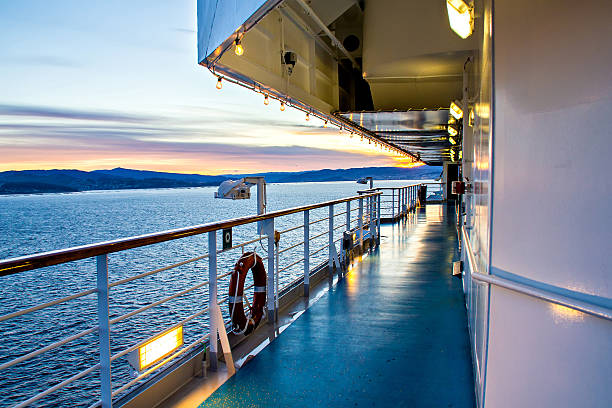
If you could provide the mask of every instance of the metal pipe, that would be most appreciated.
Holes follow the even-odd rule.
[[[476,262],[467,233],[463,225],[462,230],[463,239],[470,265],[470,278],[480,282],[501,287],[526,295],[569,308],[597,317],[607,320],[612,320],[612,309],[586,301],[572,298],[566,295],[543,289],[495,275],[489,275],[476,272]]]
[[[333,44],[350,60],[355,68],[360,69],[359,65],[352,55],[345,49],[343,45],[327,27],[323,21],[318,17],[312,8],[302,0],[296,0],[296,3],[302,7],[308,16],[310,16],[321,29],[330,39]]]

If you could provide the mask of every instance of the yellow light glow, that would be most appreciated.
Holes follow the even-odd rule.
[[[403,156],[401,157],[394,157],[393,160],[397,162],[396,167],[405,168],[412,168],[419,167],[425,165],[425,163],[418,161],[415,162],[413,158],[411,157],[407,157]]]
[[[459,161],[460,160],[462,160],[462,150],[460,150],[458,154]]]
[[[448,126],[448,132],[450,136],[456,136],[458,133],[458,131],[452,126]],[[454,142],[453,144],[455,144]],[[450,141],[450,138],[449,139]]]
[[[157,362],[167,356],[182,345],[183,345],[183,326],[180,325],[161,334],[139,347],[138,351],[139,361],[139,366],[140,370],[144,370]]]
[[[475,116],[474,109],[472,108],[470,108],[468,120],[468,124],[471,128],[472,127],[474,126],[474,120]]]
[[[450,112],[454,118],[458,120],[462,118],[463,116],[463,111],[459,105],[459,104],[454,101],[450,103]]]
[[[269,96],[266,94],[264,97],[264,105],[269,105]]]
[[[222,78],[220,77],[218,77],[218,82],[217,80],[216,88],[220,90],[221,88],[222,90]]]
[[[235,53],[238,57],[239,56],[243,55],[244,51],[244,49],[241,43],[240,39],[236,39],[235,46]]]
[[[326,119],[323,126],[325,128],[327,128],[328,124],[328,122]]]
[[[285,111],[285,103],[283,102],[281,102],[280,107],[280,111]]]
[[[453,145],[457,144],[455,139],[453,137],[449,137],[449,139],[448,139],[451,144]]]
[[[305,120],[308,121],[310,120],[310,115],[311,114],[307,113],[306,114]]]
[[[473,31],[473,9],[468,6],[463,0],[447,0],[447,8],[450,27],[459,36],[464,39],[470,36]]]

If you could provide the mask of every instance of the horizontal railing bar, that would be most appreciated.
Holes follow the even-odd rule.
[[[249,245],[253,243],[267,239],[267,236],[261,236],[258,238],[256,238],[250,241],[245,242],[231,247],[226,249],[217,250],[217,254],[220,254],[226,252]]]
[[[304,261],[305,258],[302,258],[298,260],[283,268],[278,271],[279,273],[284,271],[289,268],[303,261]]]
[[[311,222],[308,224],[311,225],[321,222],[325,221],[329,219],[329,217],[324,217],[326,218],[322,218]]]
[[[333,229],[334,231],[338,229],[342,228],[346,226],[346,223],[344,224],[339,225]]]
[[[179,356],[190,350],[210,337],[210,333],[208,333],[201,337],[188,346],[180,350],[161,361],[161,362],[150,368],[129,382],[112,392],[113,397],[120,393],[131,386],[149,375],[154,371],[166,364],[170,361]]]
[[[278,254],[280,254],[292,249],[299,246],[304,244],[304,241],[299,242],[291,246],[278,251]]]
[[[100,368],[100,362],[91,367],[78,373],[71,377],[42,392],[32,397],[31,398],[16,405],[12,408],[20,408],[25,407],[42,398],[56,391],[73,382],[94,371]]]
[[[209,308],[208,307],[187,317],[174,325],[159,332],[153,335],[148,338],[143,340],[128,348],[110,357],[111,362],[125,355],[138,348],[149,341],[156,336],[164,332],[169,331],[179,326],[183,325],[196,318],[208,312]]]
[[[178,297],[188,293],[199,288],[209,284],[209,280],[201,283],[188,288],[162,299],[123,315],[110,320],[111,325],[121,321],[154,307]]]
[[[148,276],[180,266],[207,258],[210,254],[206,254],[201,256],[193,258],[171,265],[150,271],[146,272],[130,277],[110,283],[108,286],[110,288],[135,280]]]
[[[470,265],[470,278],[480,282],[505,288],[509,290],[556,304],[610,321],[612,318],[612,309],[587,301],[576,299],[566,295],[549,290],[539,288],[499,276],[480,273],[476,271],[476,261],[474,256],[469,238],[464,226],[462,226],[462,233],[466,248]]]
[[[222,279],[230,275],[235,271],[232,270],[230,271],[225,273],[221,275],[217,276],[217,279]]]
[[[309,241],[311,241],[324,235],[330,234],[329,233],[329,231],[326,231],[322,233],[311,237],[310,236]]]
[[[297,207],[271,212],[264,214],[248,216],[232,219],[142,235],[64,249],[7,259],[0,261],[0,276],[5,276],[21,272],[78,260],[140,247],[201,234],[209,232],[275,218],[314,209],[322,208],[370,196],[376,196],[383,193],[378,192],[367,195],[349,197],[310,205]]]
[[[334,213],[334,217],[336,217],[346,214],[346,209],[345,211],[337,213]]]
[[[95,293],[97,289],[91,289],[82,292],[59,299],[58,299],[25,309],[4,315],[0,317],[0,322],[29,313],[49,307],[91,294]]]
[[[329,247],[329,244],[326,245],[320,248],[315,251],[310,253],[309,256],[315,255],[317,253]]]
[[[44,347],[31,352],[22,356],[0,365],[0,371],[4,370],[29,359],[37,356],[48,351],[52,350],[77,339],[97,331],[99,327],[96,326],[89,329],[80,332],[76,334],[50,344]]]
[[[305,227],[303,225],[299,225],[295,227],[294,227],[284,230],[279,231],[279,234],[283,234],[295,230],[300,229]]]

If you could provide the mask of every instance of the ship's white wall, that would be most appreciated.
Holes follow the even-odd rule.
[[[610,307],[612,294],[612,187],[610,165],[612,154],[612,48],[609,43],[612,33],[612,8],[608,2],[595,0],[542,2],[516,0],[494,2],[494,135],[492,141],[492,217],[490,273],[548,289]],[[484,407],[609,407],[612,403],[612,322],[492,286],[489,301],[490,310]]]

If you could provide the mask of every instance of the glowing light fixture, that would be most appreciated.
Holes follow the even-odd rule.
[[[281,101],[280,107],[280,111],[285,111],[285,103]]]
[[[453,145],[457,144],[455,139],[453,137],[449,137],[449,139],[448,139],[451,144]]]
[[[447,8],[450,27],[454,32],[462,38],[465,39],[472,34],[474,25],[473,10],[464,0],[447,0]]]
[[[220,90],[220,88],[221,90],[223,85],[222,82],[222,78],[220,77],[218,77],[218,82],[217,80],[216,88]]]
[[[456,129],[452,126],[448,126],[448,132],[450,136],[456,136],[458,133],[457,129]],[[449,140],[451,139],[450,137]],[[455,144],[454,142],[453,144]]]
[[[472,107],[469,112],[468,120],[468,124],[471,128],[472,127],[474,126],[474,122],[475,116],[474,110]]]
[[[138,350],[138,366],[141,371],[154,364],[167,356],[182,345],[183,345],[183,326],[180,325],[165,332],[157,336],[140,346]]]
[[[308,121],[310,120],[310,114],[308,113],[306,113],[305,120]]]
[[[463,111],[460,105],[457,101],[453,101],[450,105],[450,112],[453,117],[458,120],[462,118],[463,116]]]
[[[269,97],[267,93],[264,97],[264,105],[269,105]]]
[[[323,127],[326,128],[327,128],[328,124],[328,120],[325,120],[324,123]]]
[[[241,39],[240,38],[236,38],[235,43],[235,53],[238,57],[239,56],[243,55],[244,51],[244,49],[241,43]]]

